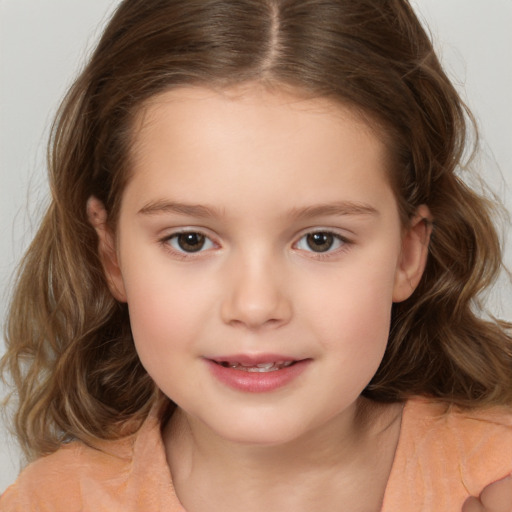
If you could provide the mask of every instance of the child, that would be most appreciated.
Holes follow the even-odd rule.
[[[259,510],[460,511],[465,499],[512,472],[512,341],[508,324],[483,320],[475,312],[477,295],[492,282],[501,266],[500,248],[487,203],[457,177],[464,146],[467,111],[439,65],[427,36],[406,1],[280,0],[124,0],[114,14],[90,62],[66,98],[53,133],[50,160],[52,203],[21,267],[7,328],[8,350],[2,364],[16,385],[19,403],[16,421],[18,436],[32,462],[0,499],[0,510],[217,511]],[[506,479],[497,490],[507,493]]]

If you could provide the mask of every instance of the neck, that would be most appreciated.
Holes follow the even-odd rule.
[[[325,425],[289,442],[276,446],[249,445],[234,442],[218,437],[205,426],[178,409],[165,428],[163,436],[168,460],[177,494],[188,512],[224,512],[239,511],[241,502],[245,512],[292,510],[296,512],[315,510],[339,510],[341,502],[346,510],[366,512],[379,511],[391,468],[400,430],[401,406],[377,404],[361,398],[354,406]]]

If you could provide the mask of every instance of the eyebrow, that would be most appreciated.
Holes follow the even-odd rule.
[[[361,215],[370,216],[379,216],[378,210],[372,206],[364,203],[348,201],[337,201],[339,202],[325,203],[299,208],[293,208],[289,213],[290,217],[297,220],[305,220],[317,217],[326,216],[357,216]],[[177,214],[202,218],[211,218],[223,216],[224,212],[214,207],[197,204],[184,203],[160,199],[148,203],[139,210],[138,214],[144,215]]]
[[[324,216],[336,216],[361,215],[378,216],[379,214],[378,210],[369,204],[349,201],[341,201],[337,202],[315,205],[303,208],[294,208],[291,212],[291,217],[301,220]]]
[[[149,215],[172,213],[203,218],[214,217],[218,217],[222,215],[222,212],[215,208],[197,204],[191,204],[162,200],[150,201],[138,211],[138,214]]]

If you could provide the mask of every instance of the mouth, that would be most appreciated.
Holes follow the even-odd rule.
[[[273,354],[261,354],[257,355],[237,354],[239,355],[223,356],[205,359],[213,376],[222,383],[238,391],[254,393],[270,392],[286,386],[296,379],[305,371],[313,359],[295,359],[288,356]]]

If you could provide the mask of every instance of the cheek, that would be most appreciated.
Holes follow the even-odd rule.
[[[326,351],[337,354],[335,359],[343,364],[345,368],[353,368],[356,372],[362,368],[368,368],[368,371],[376,370],[383,356],[389,336],[396,259],[391,255],[384,261],[359,261],[357,265],[352,265],[349,272],[342,268],[336,275],[326,276],[323,286],[316,286],[303,307],[302,313],[310,322],[310,329],[317,329],[317,336]]]
[[[372,329],[377,325],[388,326],[393,294],[395,270],[395,261],[391,259],[387,262],[373,262],[354,265],[347,269],[342,268],[336,273],[326,275],[322,282],[318,280],[315,287],[310,287],[311,291],[306,308],[325,323],[326,327],[335,326],[339,328],[341,323],[355,332],[363,333]]]
[[[126,265],[123,271],[132,332],[136,348],[142,363],[150,375],[157,380],[159,375],[172,368],[176,360],[175,356],[186,349],[193,350],[195,341],[199,338],[199,330],[202,324],[201,319],[202,312],[207,310],[204,295],[192,284],[177,273],[169,274],[169,269],[164,265],[140,266],[134,261]]]

